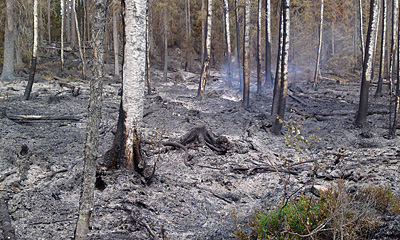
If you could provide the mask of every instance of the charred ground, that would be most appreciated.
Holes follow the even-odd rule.
[[[239,91],[225,88],[225,75],[213,70],[206,89],[206,97],[201,101],[195,99],[200,75],[177,70],[170,74],[168,82],[163,82],[161,70],[154,67],[151,71],[155,94],[146,96],[143,137],[147,142],[142,149],[147,168],[144,174],[150,176],[153,164],[157,162],[154,176],[150,182],[134,173],[119,170],[103,172],[104,190],[96,190],[90,239],[149,239],[153,238],[176,239],[233,239],[234,224],[231,214],[236,210],[240,222],[244,223],[254,210],[274,205],[282,200],[283,184],[272,163],[286,177],[290,176],[290,190],[297,189],[309,180],[313,163],[296,164],[301,160],[307,161],[317,159],[321,166],[313,184],[328,186],[343,177],[348,191],[353,191],[369,185],[390,187],[393,193],[400,194],[400,160],[399,139],[386,139],[388,131],[388,97],[374,98],[371,94],[367,129],[355,128],[354,123],[358,100],[360,82],[357,77],[341,78],[330,76],[322,79],[318,91],[314,91],[306,78],[291,84],[287,105],[287,122],[302,118],[301,134],[306,137],[312,134],[321,139],[305,151],[297,151],[292,147],[286,145],[283,137],[272,135],[269,130],[269,116],[272,99],[271,90],[265,90],[263,94],[258,96],[252,91],[249,109],[242,108]],[[83,164],[83,152],[89,92],[88,80],[80,80],[75,71],[69,70],[62,78],[45,80],[39,75],[33,87],[32,99],[28,101],[22,100],[27,77],[22,71],[18,80],[10,82],[0,81],[0,101],[3,112],[0,122],[0,183],[1,197],[7,201],[12,224],[19,239],[72,239],[77,216]],[[107,78],[104,87],[99,163],[111,145],[118,115],[120,83]],[[189,143],[186,149],[160,144],[164,142],[178,142],[194,128],[203,126],[217,137],[224,137],[228,140],[226,151],[219,152],[200,142]],[[63,120],[39,120],[11,119],[16,115],[67,116],[75,118]],[[400,219],[387,216],[384,224],[394,226]],[[290,171],[282,167],[284,162],[292,164]],[[306,185],[301,192],[308,192],[312,185]],[[343,156],[337,163],[337,156],[341,148]],[[45,71],[55,71],[49,64]],[[28,146],[28,151],[21,151],[24,145]],[[112,72],[109,64],[107,71]]]

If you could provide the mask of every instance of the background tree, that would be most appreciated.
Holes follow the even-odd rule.
[[[251,2],[250,0],[246,0],[245,5],[245,9],[244,36],[244,47],[243,52],[244,56],[243,69],[243,83],[244,81],[243,88],[243,106],[248,108],[249,104],[250,82],[250,14]]]
[[[316,64],[314,78],[313,88],[316,89],[317,89],[318,79],[320,64],[320,59],[322,43],[323,33],[324,14],[324,0],[321,0],[320,17],[320,23],[319,34],[318,47],[317,51]]]
[[[105,28],[106,15],[106,0],[95,0],[95,12],[92,34],[92,46],[94,53],[92,72],[93,76],[90,81],[90,96],[88,110],[88,123],[86,129],[86,138],[84,150],[84,165],[83,178],[81,190],[81,194],[79,204],[79,215],[76,226],[75,233],[75,239],[78,240],[87,238],[93,205],[95,180],[96,176],[96,163],[98,156],[98,148],[99,130],[101,122],[102,90],[104,71],[104,53],[103,44]]]
[[[209,69],[211,53],[211,45],[212,17],[213,7],[212,9],[213,2],[212,0],[208,0],[207,3],[207,20],[206,41],[206,45],[205,50],[206,50],[203,64],[201,74],[200,82],[198,90],[198,97],[204,97],[205,88]]]
[[[1,80],[13,80],[15,79],[14,72],[14,17],[13,19],[14,11],[14,0],[6,0],[6,19],[4,39],[4,55],[3,68],[1,76]]]
[[[140,143],[144,101],[145,75],[146,39],[146,21],[145,17],[146,13],[146,1],[138,0],[126,0],[124,8],[124,37],[125,41],[124,48],[124,60],[122,80],[123,82],[123,87],[117,127],[117,132],[113,141],[113,145],[106,155],[111,159],[111,167],[121,167],[132,170],[140,171],[139,164],[141,162]]]
[[[229,5],[229,1],[227,0],[223,0],[224,4],[224,11],[225,19],[224,17],[225,29],[225,38],[226,46],[227,70],[228,86],[231,87],[232,87],[232,78],[231,59],[231,41],[230,34],[231,36],[230,26],[230,22]]]
[[[282,0],[282,8],[281,12],[282,18],[281,17],[282,22],[280,31],[282,36],[281,52],[282,56],[280,58],[281,63],[279,64],[281,69],[280,72],[281,72],[280,77],[275,80],[280,82],[280,86],[279,91],[274,98],[277,97],[279,101],[274,101],[275,104],[277,104],[277,114],[273,122],[272,131],[275,135],[281,134],[282,122],[280,121],[284,119],[285,112],[287,92],[288,80],[288,67],[289,53],[290,31],[290,10],[289,8],[290,4],[290,0]]]
[[[272,89],[273,84],[271,68],[271,56],[272,58],[271,51],[271,4],[271,0],[266,0],[265,10],[266,14],[266,18],[265,23],[266,21],[265,34],[265,65],[266,76],[265,85],[270,84],[270,85]]]
[[[37,61],[38,43],[39,39],[38,28],[38,0],[34,0],[34,4],[33,11],[34,9],[33,18],[33,34],[34,36],[33,41],[32,56],[30,72],[27,86],[26,87],[24,95],[25,100],[29,99],[33,84],[36,70]]]
[[[385,62],[386,42],[386,35],[387,29],[386,31],[387,15],[387,9],[386,5],[387,5],[386,0],[382,0],[382,19],[381,38],[381,43],[380,60],[379,73],[377,87],[376,91],[375,96],[382,96],[383,78],[384,68]]]
[[[381,5],[380,0],[371,0],[370,9],[370,14],[368,30],[367,35],[367,41],[366,45],[364,62],[363,67],[360,96],[359,106],[356,120],[356,124],[361,127],[366,127],[366,119],[368,108],[369,86],[372,78],[373,72],[373,58],[375,51],[377,38],[377,34],[379,18],[379,6]]]
[[[257,94],[261,94],[262,90],[262,67],[261,69],[262,63],[261,49],[262,41],[262,1],[260,0],[258,0],[257,17]]]
[[[120,6],[118,2],[114,1],[112,3],[112,12],[113,32],[113,36],[114,56],[114,79],[120,79],[119,59],[119,34],[118,32],[119,28],[119,24],[118,20],[120,11]]]

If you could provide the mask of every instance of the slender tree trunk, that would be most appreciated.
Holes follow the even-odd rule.
[[[278,46],[277,63],[275,77],[273,92],[273,99],[271,111],[271,122],[274,123],[277,118],[279,118],[278,114],[279,104],[279,96],[281,89],[281,68],[282,60],[283,52],[282,54],[283,46],[283,31],[284,27],[283,20],[283,14],[282,7],[280,11],[279,28],[279,41]]]
[[[360,21],[359,30],[360,40],[361,46],[360,44],[361,49],[362,59],[362,64],[364,61],[365,54],[364,51],[365,48],[364,45],[363,26],[363,11],[362,0],[359,0],[359,9]]]
[[[368,30],[367,35],[367,40],[365,54],[365,58],[363,66],[363,70],[361,86],[359,106],[358,112],[356,120],[356,124],[361,127],[366,127],[366,118],[368,109],[368,105],[369,89],[370,82],[373,76],[373,58],[375,50],[377,38],[377,33],[379,13],[380,0],[371,0],[370,15]]]
[[[237,60],[239,72],[239,79],[240,89],[242,92],[243,88],[243,69],[241,64],[240,55],[241,48],[240,47],[240,36],[239,11],[239,0],[235,0],[235,14],[236,32],[236,38],[237,56]]]
[[[277,94],[278,100],[278,109],[277,116],[274,120],[272,128],[272,132],[276,135],[280,135],[281,133],[282,125],[281,118],[283,121],[285,113],[287,92],[288,80],[288,65],[289,53],[290,31],[290,10],[289,8],[290,4],[290,0],[282,0],[282,16],[283,26],[283,30],[281,27],[280,31],[282,31],[282,54],[280,67],[281,69],[280,79],[275,79],[280,82],[280,88]]]
[[[79,28],[79,24],[76,12],[75,4],[73,4],[72,11],[75,18],[75,28],[77,36],[79,51],[82,63],[82,74],[85,79],[86,76],[86,64],[84,56],[82,49],[82,43]],[[74,3],[75,0],[73,0]]]
[[[164,68],[163,77],[163,81],[167,81],[168,65],[168,20],[166,8],[165,7],[163,11],[164,19]]]
[[[398,34],[397,29],[399,13],[399,1],[397,0],[393,0],[392,5],[392,26],[391,49],[390,53],[389,74],[389,92],[390,96],[389,111],[389,121],[390,125],[389,127],[390,131],[389,134],[391,137],[392,133],[392,113],[393,93],[393,89],[395,80],[394,79],[394,75],[396,59],[398,48],[398,44],[397,46],[398,40]]]
[[[47,23],[48,39],[49,44],[51,41],[51,0],[48,0],[47,5]]]
[[[202,0],[201,3],[201,62],[202,66],[204,64],[205,52],[205,23],[206,19],[205,15],[205,0]]]
[[[382,96],[383,79],[384,67],[385,63],[386,41],[386,27],[387,9],[386,4],[387,6],[387,0],[382,0],[382,23],[381,42],[381,48],[380,61],[379,74],[377,88],[375,95],[376,96]]]
[[[271,0],[266,0],[265,13],[266,11],[266,23],[265,38],[265,42],[266,50],[265,48],[266,53],[265,54],[266,74],[266,78],[265,85],[270,84],[270,87],[273,88],[273,82],[271,68],[271,33]]]
[[[332,50],[332,55],[331,53],[332,57],[335,53],[335,19],[336,21],[335,17],[333,20],[332,18],[331,32],[332,42],[331,46]]]
[[[147,92],[149,95],[152,94],[151,76],[150,73],[150,29],[149,18],[151,2],[150,0],[147,0],[146,15],[146,76],[147,88]]]
[[[87,39],[88,43],[91,39],[91,32],[90,23],[92,22],[90,16],[91,16],[90,12],[91,6],[91,2],[90,0],[86,0],[85,4],[86,8],[86,23]]]
[[[248,108],[249,104],[250,80],[250,14],[251,2],[250,0],[246,0],[245,4],[245,8],[244,37],[244,62],[243,66],[244,78],[243,99],[243,106]]]
[[[70,5],[70,0],[65,0],[65,16],[66,20],[65,21],[66,33],[66,37],[67,37],[66,41],[71,44],[71,12],[70,8],[71,4]]]
[[[14,0],[6,0],[6,22],[5,26],[4,49],[4,53],[3,68],[1,76],[1,80],[13,80],[15,79],[14,72],[14,21],[13,17],[14,7]]]
[[[190,4],[190,0],[185,0],[185,59],[184,68],[187,72],[188,69],[191,69],[191,56],[192,48],[191,29]]]
[[[225,16],[224,20],[225,26],[225,37],[226,47],[227,67],[227,73],[228,83],[229,87],[232,87],[232,79],[231,60],[231,42],[230,33],[231,35],[230,28],[229,8],[229,4],[228,0],[224,0],[224,8]]]
[[[123,24],[124,22],[124,40],[125,38],[124,51],[123,73],[122,77],[123,83],[123,88],[116,134],[114,139],[112,148],[107,152],[106,156],[111,160],[110,167],[122,167],[131,170],[141,171],[139,164],[141,161],[140,144],[143,114],[145,82],[146,35],[146,22],[145,18],[146,8],[146,1],[138,0],[125,0]]]
[[[90,218],[92,213],[94,198],[94,192],[96,173],[96,164],[98,156],[99,129],[101,123],[102,91],[104,71],[104,54],[103,45],[106,17],[106,0],[95,0],[95,10],[94,23],[92,33],[92,47],[94,51],[93,67],[92,68],[93,76],[90,81],[90,96],[88,110],[88,123],[86,129],[86,138],[84,150],[84,163],[83,178],[81,190],[81,194],[79,204],[79,215],[75,231],[75,240],[85,240],[89,231]]]
[[[313,87],[315,91],[317,89],[319,72],[320,57],[322,44],[323,31],[324,9],[324,0],[321,0],[320,20],[319,39],[318,47],[317,51],[316,66],[315,70]]]
[[[70,33],[71,37],[70,39],[71,47],[73,48],[75,47],[76,39],[76,24],[75,20],[76,16],[75,5],[75,0],[72,0],[71,3],[70,16]]]
[[[258,12],[257,17],[258,15],[257,28],[257,94],[261,94],[262,90],[262,70],[261,65],[262,67],[261,47],[262,41],[261,42],[262,20],[262,0],[258,0]]]
[[[206,35],[207,33],[206,43],[206,49],[205,58],[203,63],[200,82],[198,92],[198,97],[202,98],[204,95],[207,77],[209,69],[210,60],[211,54],[211,39],[212,19],[212,8],[213,2],[212,0],[208,0],[207,19],[207,28]]]
[[[118,15],[117,11],[119,10],[114,9],[112,14],[113,24],[113,32],[114,58],[114,79],[120,79],[119,59],[119,44],[118,25]]]
[[[27,86],[25,90],[24,96],[25,100],[29,100],[30,95],[32,88],[36,69],[37,57],[38,43],[39,39],[38,34],[38,0],[34,0],[34,11],[33,15],[34,19],[33,24],[33,33],[34,37],[33,40],[32,59],[30,71],[29,78]]]
[[[60,58],[61,62],[61,75],[63,74],[64,68],[64,34],[65,14],[65,0],[61,0],[61,10],[62,8],[61,15],[61,54]]]

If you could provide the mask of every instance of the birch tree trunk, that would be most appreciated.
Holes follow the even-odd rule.
[[[320,58],[322,43],[323,32],[324,12],[324,0],[321,0],[320,17],[320,23],[319,36],[319,40],[317,52],[316,65],[314,79],[313,87],[315,91],[317,89],[318,81],[319,70]]]
[[[38,0],[34,0],[34,7],[33,12],[34,10],[33,17],[33,40],[32,57],[30,71],[28,82],[28,83],[25,90],[24,96],[25,100],[29,99],[33,84],[36,68],[37,58],[38,40],[39,42],[38,31]]]
[[[224,2],[224,10],[225,16],[224,20],[225,26],[225,38],[226,46],[227,66],[227,70],[228,86],[231,87],[232,87],[232,78],[231,59],[231,42],[230,33],[231,35],[230,26],[229,8],[229,4],[228,0],[223,0]]]
[[[90,96],[88,110],[88,121],[86,129],[86,139],[84,149],[84,164],[83,177],[79,207],[79,215],[75,231],[75,240],[85,240],[89,231],[90,219],[92,212],[94,197],[94,191],[96,175],[96,163],[98,156],[98,148],[99,130],[101,122],[102,92],[104,69],[104,54],[103,45],[106,17],[106,0],[95,0],[95,11],[94,22],[92,32],[92,46],[94,53],[92,72],[93,76],[90,81]]]
[[[266,23],[265,38],[265,42],[266,50],[265,48],[266,53],[265,54],[266,74],[266,78],[265,85],[270,84],[270,87],[273,88],[273,83],[271,69],[271,33],[271,0],[266,0],[265,13],[266,11]]]
[[[276,97],[278,98],[277,105],[278,105],[277,110],[277,117],[275,117],[272,128],[272,132],[276,135],[280,135],[281,133],[282,125],[281,118],[283,121],[285,113],[287,92],[288,82],[288,65],[289,53],[290,31],[290,10],[289,8],[290,4],[290,0],[282,0],[282,18],[283,24],[281,24],[282,29],[281,27],[280,31],[282,31],[282,48],[281,52],[282,54],[280,66],[280,70],[281,74],[279,79],[276,79],[276,81],[280,81],[280,87]]]
[[[185,60],[184,67],[185,71],[188,71],[188,69],[191,69],[192,62],[191,55],[192,50],[192,46],[191,31],[192,33],[191,27],[191,23],[190,4],[190,0],[185,0]]]
[[[200,98],[204,97],[206,82],[209,69],[210,60],[211,52],[211,39],[212,19],[212,6],[213,2],[212,0],[208,0],[207,15],[207,25],[206,36],[207,34],[206,41],[206,49],[205,58],[203,63],[200,82],[198,92],[198,97]]]
[[[119,44],[118,25],[118,15],[119,7],[118,9],[114,9],[112,10],[113,28],[113,37],[114,55],[114,79],[119,80],[120,78],[119,59]]]
[[[123,88],[116,134],[111,148],[106,155],[106,162],[110,164],[110,167],[115,168],[122,167],[131,170],[141,171],[138,164],[141,162],[140,143],[143,114],[145,83],[146,33],[146,1],[140,0],[125,0],[124,19],[124,37],[125,41],[124,48],[124,57],[122,81],[123,81]]]
[[[361,49],[362,59],[362,64],[364,61],[365,54],[364,50],[365,48],[364,44],[363,27],[363,11],[362,0],[359,0],[359,9],[360,21],[359,30],[360,40],[361,46],[360,44]]]
[[[386,35],[387,7],[387,0],[382,0],[382,23],[381,42],[381,48],[380,61],[379,74],[377,88],[375,95],[376,96],[382,96],[383,79],[384,67],[385,63],[386,43]]]
[[[262,21],[262,0],[258,0],[258,8],[257,17],[258,15],[257,22],[257,94],[261,94],[262,90],[262,71],[261,66],[262,66],[261,47],[262,41],[261,41]]]
[[[75,24],[75,28],[78,42],[79,51],[81,59],[82,65],[82,74],[85,79],[86,73],[86,63],[83,52],[82,51],[82,43],[79,28],[79,24],[76,12],[75,4],[73,4],[72,9],[73,14],[75,18],[74,20]],[[75,0],[73,0],[74,3]]]
[[[61,52],[60,56],[61,64],[61,75],[63,74],[64,68],[64,33],[65,15],[65,0],[61,0],[61,3],[60,1],[62,11],[61,12]]]
[[[243,106],[248,108],[249,104],[249,100],[250,80],[250,14],[251,2],[250,0],[246,0],[245,5],[245,13],[244,34],[244,48],[243,52],[244,56],[243,73],[244,77],[243,100]]]
[[[368,105],[369,89],[370,82],[373,76],[373,56],[374,56],[378,32],[378,24],[380,0],[371,0],[370,15],[367,37],[366,47],[365,54],[365,61],[364,59],[362,78],[360,96],[359,106],[356,120],[356,124],[361,127],[366,127],[366,118],[368,109]]]
[[[14,21],[13,17],[14,7],[14,0],[6,0],[6,22],[5,26],[4,47],[4,54],[3,67],[1,76],[1,80],[13,80],[15,79],[14,72]]]

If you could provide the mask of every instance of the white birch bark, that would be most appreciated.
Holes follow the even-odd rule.
[[[316,89],[317,89],[319,72],[320,59],[322,43],[323,32],[324,14],[324,0],[321,0],[320,13],[320,22],[319,35],[319,39],[317,53],[316,64],[314,78],[313,88]]]
[[[244,107],[248,107],[249,105],[250,82],[250,14],[251,2],[250,0],[246,0],[245,5],[245,18],[244,39],[244,50],[243,73],[244,81],[243,79],[244,84],[243,91],[243,102],[242,102]]]
[[[61,62],[61,73],[63,73],[64,67],[64,32],[65,16],[65,3],[64,5],[65,0],[60,0],[61,8],[61,54],[60,58]]]
[[[229,4],[228,0],[224,0],[224,7],[225,17],[224,21],[225,25],[225,36],[226,46],[227,62],[227,66],[228,84],[231,88],[232,84],[232,80],[231,61],[231,42],[230,33],[231,35],[230,28],[230,21],[229,8]]]
[[[206,44],[205,48],[206,48],[205,58],[203,64],[198,93],[198,97],[204,97],[204,95],[206,83],[209,67],[211,52],[211,40],[212,20],[212,8],[213,2],[212,0],[208,0],[207,19]]]

